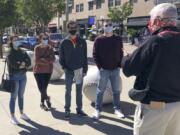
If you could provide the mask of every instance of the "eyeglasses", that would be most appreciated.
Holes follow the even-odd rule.
[[[107,27],[109,26],[110,27],[113,25],[111,24],[107,24],[103,26]]]

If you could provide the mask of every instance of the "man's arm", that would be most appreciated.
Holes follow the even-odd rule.
[[[65,68],[65,62],[64,49],[65,41],[64,39],[60,45],[59,50],[59,62],[64,70]]]
[[[123,58],[122,62],[122,66],[124,74],[129,77],[130,76],[134,75],[136,76],[146,69],[153,61],[156,56],[156,55],[158,51],[158,41],[154,38],[150,38],[152,39],[147,40],[142,46],[137,49],[130,55]]]
[[[96,64],[99,70],[101,67],[99,60],[99,56],[98,47],[99,42],[98,44],[98,38],[97,38],[94,43],[93,50],[93,57]]]
[[[83,73],[85,73],[86,74],[88,69],[88,65],[87,56],[87,43],[84,39],[84,60],[83,69]]]

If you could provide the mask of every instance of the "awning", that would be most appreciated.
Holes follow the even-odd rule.
[[[48,24],[49,29],[51,27],[57,27],[57,24],[55,23],[52,23]]]
[[[86,0],[89,2],[93,2],[95,0]]]
[[[127,26],[130,27],[135,27],[142,26],[146,26],[149,20],[149,16],[144,16],[146,17],[136,17],[128,18],[127,22]]]

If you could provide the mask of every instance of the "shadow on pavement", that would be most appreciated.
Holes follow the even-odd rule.
[[[65,85],[65,80],[63,79],[59,79],[57,80],[53,80],[52,82],[52,79],[49,83],[53,85]]]
[[[55,130],[49,127],[41,125],[33,121],[25,121],[27,122],[33,126],[33,127],[28,126],[20,124],[21,125],[17,125],[20,127],[24,129],[26,130],[24,130],[19,132],[19,135],[71,135],[71,134],[59,131],[60,130]]]
[[[135,111],[135,109],[136,105],[132,103],[121,101],[120,104],[122,112],[124,113],[126,117],[132,120],[134,120],[133,116],[131,115],[134,115]],[[111,103],[109,104],[107,104],[103,105],[103,111],[109,113],[113,114],[114,112],[113,108],[113,104]],[[93,103],[90,105],[95,108],[95,104]]]
[[[69,121],[69,123],[73,125],[77,125],[81,126],[86,125],[97,130],[97,131],[101,132],[105,134],[112,135],[132,135],[133,133],[134,132],[130,129],[129,129],[119,126],[107,123],[100,120],[95,120],[92,118],[88,116],[89,117],[81,117],[73,113],[71,113],[71,117],[68,119],[64,119],[64,112],[60,112],[58,111],[54,108],[52,109],[51,110],[52,116],[56,119],[58,119],[62,120]],[[104,118],[121,123],[127,126],[132,128],[133,124],[133,123],[121,120],[122,119],[116,119],[104,116],[101,117]]]

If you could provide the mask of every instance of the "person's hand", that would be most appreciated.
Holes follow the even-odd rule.
[[[123,50],[124,56],[129,56],[130,55],[124,48]]]
[[[24,62],[22,62],[21,65],[24,66],[27,64]]]
[[[45,59],[46,58],[41,58],[39,59],[44,61]]]
[[[19,61],[17,61],[17,64],[21,64],[21,62]]]

